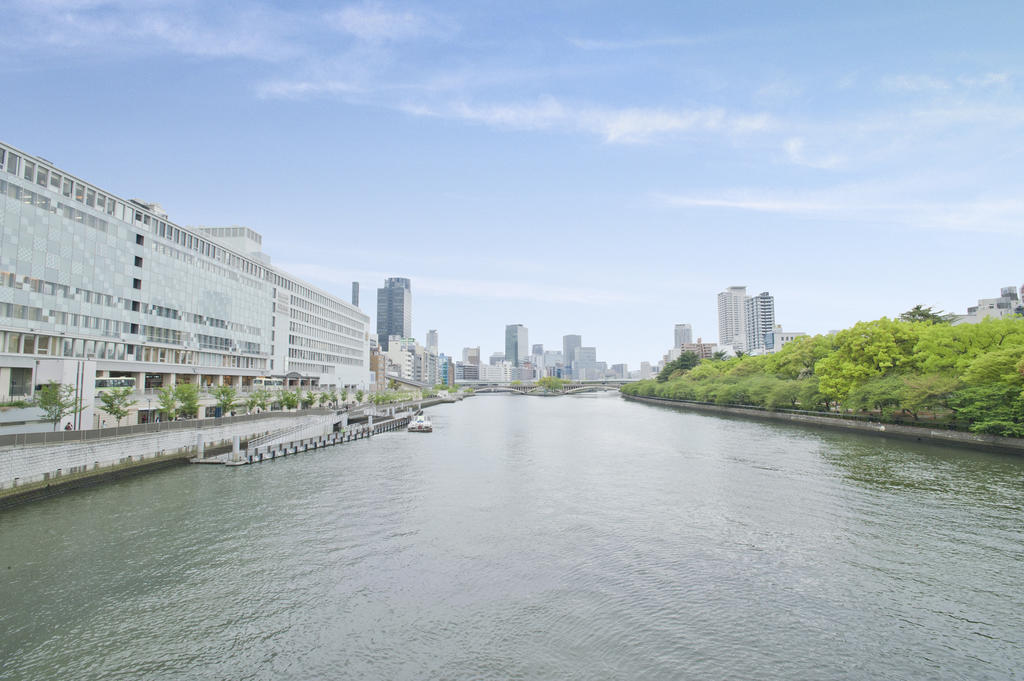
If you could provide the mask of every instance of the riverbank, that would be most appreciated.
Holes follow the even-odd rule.
[[[628,400],[695,411],[735,416],[745,418],[788,423],[835,430],[860,432],[906,440],[927,441],[942,444],[1008,453],[1024,454],[1024,438],[1013,438],[923,427],[869,422],[844,418],[840,415],[830,416],[792,413],[781,411],[772,411],[756,407],[728,406],[664,398],[634,396],[622,393],[622,397]]]
[[[143,432],[110,434],[94,431],[84,431],[68,434],[69,441],[31,445],[16,444],[0,449],[0,510],[25,503],[52,497],[69,491],[187,463],[199,450],[198,442],[201,437],[205,458],[231,450],[233,437],[238,437],[243,447],[251,439],[294,425],[298,419],[329,414],[332,410],[313,409],[294,412],[266,412],[255,417],[235,417],[135,426]],[[452,397],[436,397],[390,406],[386,409],[415,405],[424,408],[454,401]],[[366,416],[354,415],[356,421]]]

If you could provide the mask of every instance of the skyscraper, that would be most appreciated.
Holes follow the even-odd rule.
[[[432,329],[427,331],[426,342],[426,346],[429,353],[437,355],[438,353],[438,333],[436,329]]]
[[[745,305],[747,297],[745,286],[732,286],[718,294],[719,345],[730,346],[737,350],[746,351],[747,334],[746,329],[746,309]]]
[[[543,355],[544,351],[543,344],[534,344],[532,347],[532,355]]]
[[[463,348],[462,357],[464,363],[470,364],[476,366],[480,366],[480,346],[468,347]]]
[[[521,324],[511,324],[506,326],[505,343],[505,359],[510,362],[515,366],[519,366],[521,362],[527,359],[529,355],[528,334],[527,328]]]
[[[377,289],[377,324],[378,344],[384,351],[388,350],[389,336],[396,335],[404,338],[411,337],[412,332],[411,317],[411,284],[408,278],[391,277],[386,279],[385,286]]]
[[[679,348],[686,343],[692,343],[692,326],[689,324],[676,324],[674,328],[674,348]]]
[[[775,327],[774,298],[767,292],[763,292],[755,296],[747,297],[745,301],[745,325],[746,335],[745,350],[749,352],[759,349],[765,349],[765,335],[771,333]]]
[[[564,366],[571,369],[575,356],[575,350],[582,346],[582,339],[580,335],[571,334],[563,336],[563,362]]]

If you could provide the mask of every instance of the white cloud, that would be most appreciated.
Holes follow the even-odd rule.
[[[883,88],[890,91],[905,92],[938,91],[949,90],[951,86],[947,80],[927,75],[890,75],[882,78],[881,83]]]
[[[746,134],[768,130],[772,124],[770,117],[764,114],[744,115],[731,114],[721,109],[680,110],[651,108],[625,108],[617,109],[567,105],[552,97],[546,97],[530,103],[491,105],[477,105],[461,102],[441,107],[413,104],[404,105],[402,109],[411,114],[460,119],[493,126],[529,130],[567,129],[599,135],[608,143],[645,143],[672,133],[709,132],[728,134]]]
[[[800,137],[794,137],[786,140],[783,147],[790,161],[796,164],[822,169],[833,169],[839,167],[844,161],[843,157],[835,154],[821,157],[809,157],[806,152],[806,144],[804,139]]]
[[[968,87],[995,87],[1008,85],[1011,82],[1010,75],[1006,73],[989,73],[979,76],[961,76],[956,80],[961,84]]]
[[[628,40],[605,40],[570,38],[569,42],[576,47],[585,50],[627,50],[657,47],[690,46],[707,42],[708,37],[674,36]]]
[[[437,19],[406,10],[398,11],[389,11],[376,4],[368,4],[360,6],[349,6],[327,15],[327,20],[330,25],[361,40],[372,42],[401,41],[428,35],[433,36],[443,35],[451,30],[451,26]]]
[[[275,99],[299,99],[311,96],[324,95],[334,95],[353,94],[361,91],[360,86],[345,81],[335,80],[326,80],[292,81],[280,80],[267,82],[259,85],[256,90],[257,94],[262,98]]]
[[[844,185],[811,192],[767,192],[752,190],[733,190],[705,195],[654,195],[657,199],[669,205],[687,208],[705,208],[777,214],[879,225],[898,225],[925,230],[939,229],[957,231],[1019,235],[1024,229],[1024,200],[1015,197],[979,196],[964,199],[930,200],[904,195],[904,189],[894,183]]]

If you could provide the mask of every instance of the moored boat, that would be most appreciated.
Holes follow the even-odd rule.
[[[432,424],[429,418],[425,416],[422,410],[420,409],[410,421],[408,427],[408,432],[432,432]]]

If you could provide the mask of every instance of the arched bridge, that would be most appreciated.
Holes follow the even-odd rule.
[[[555,390],[547,389],[535,383],[494,383],[473,385],[475,394],[505,393],[532,394],[538,395],[543,394],[575,394],[591,392],[617,392],[622,385],[631,382],[623,380],[608,380],[606,381],[578,381],[565,384],[560,388]]]

